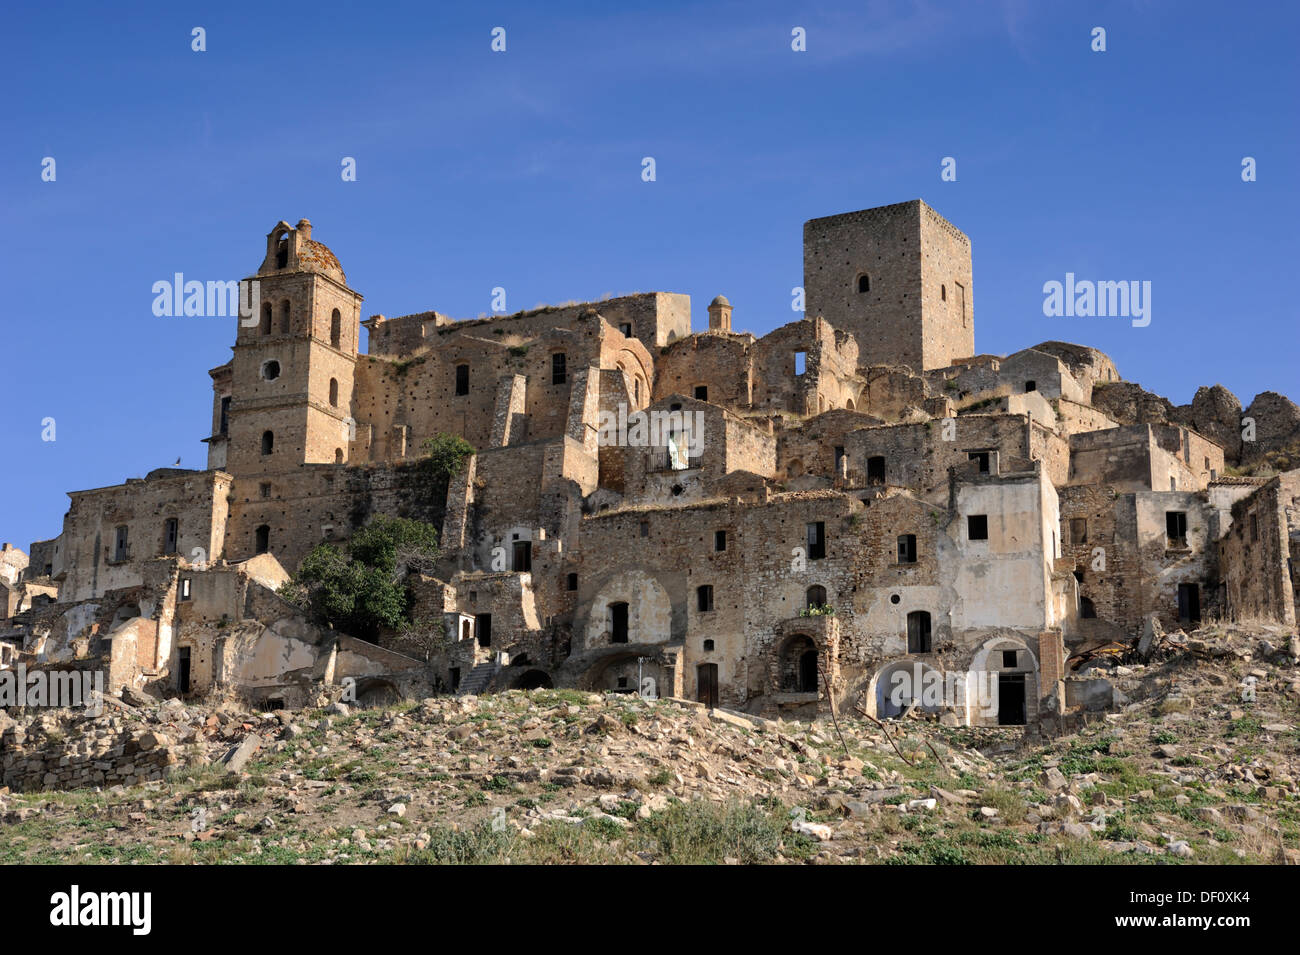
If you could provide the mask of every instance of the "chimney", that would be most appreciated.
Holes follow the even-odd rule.
[[[295,228],[303,241],[310,240],[312,233],[312,227],[310,221],[305,218],[300,219]]]

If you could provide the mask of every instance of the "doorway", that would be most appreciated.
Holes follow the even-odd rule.
[[[718,665],[713,663],[697,665],[697,701],[711,708],[716,708],[718,704]]]
[[[1016,725],[1024,725],[1026,721],[1025,674],[1000,673],[998,680],[998,724],[1007,726]]]
[[[191,647],[180,647],[178,653],[178,664],[177,687],[180,695],[188,695],[191,689]]]

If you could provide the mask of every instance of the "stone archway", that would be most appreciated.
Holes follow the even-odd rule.
[[[918,661],[906,660],[888,664],[880,669],[868,684],[867,692],[869,709],[877,719],[897,718],[909,704],[924,713],[940,713],[944,708],[944,675],[934,668]]]

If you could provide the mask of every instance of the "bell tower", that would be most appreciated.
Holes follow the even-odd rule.
[[[247,281],[254,283],[256,315],[240,319],[228,379],[229,398],[224,417],[228,431],[225,466],[239,481],[308,464],[347,463],[348,430],[359,335],[362,296],[350,289],[338,260],[328,247],[312,239],[312,224],[304,218],[293,227],[281,220],[267,235],[265,258],[254,276]]]

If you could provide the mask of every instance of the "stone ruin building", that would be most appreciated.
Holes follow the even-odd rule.
[[[213,370],[207,470],[160,469],[117,486],[72,492],[60,535],[4,558],[0,662],[104,667],[109,685],[189,696],[229,690],[263,706],[300,706],[351,677],[363,701],[436,691],[464,693],[553,686],[677,696],[768,716],[814,717],[835,703],[887,718],[901,709],[888,690],[899,670],[942,678],[952,698],[906,700],[960,724],[1035,724],[1095,703],[1098,693],[1071,668],[1092,649],[1211,617],[1296,623],[1295,563],[1300,549],[1300,470],[1269,479],[1229,475],[1245,455],[1233,411],[1199,427],[1148,408],[1159,400],[1124,382],[1106,354],[1052,340],[1005,357],[975,353],[971,241],[921,200],[807,221],[804,227],[804,316],[760,337],[735,329],[728,299],[712,299],[706,329],[694,330],[688,296],[658,292],[462,321],[436,312],[362,319],[362,298],[307,220],[277,223],[266,237],[258,320],[239,324],[230,359]],[[443,637],[425,661],[315,625],[275,591],[314,545],[344,541],[376,513],[417,518],[441,527],[441,558],[432,572],[411,577],[417,619],[441,623]],[[431,486],[420,466],[425,441],[439,434],[463,435],[477,451],[445,489]]]

